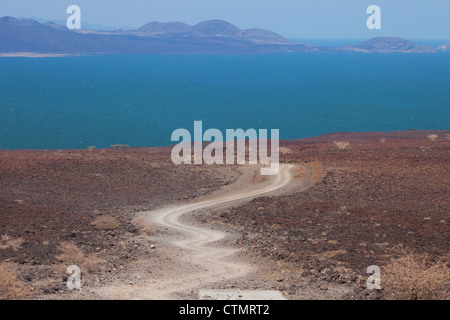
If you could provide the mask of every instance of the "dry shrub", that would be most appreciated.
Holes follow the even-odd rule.
[[[67,268],[70,265],[77,265],[83,270],[90,272],[94,271],[98,268],[99,264],[106,262],[102,259],[98,258],[96,254],[85,255],[75,244],[68,242],[60,242],[59,249],[62,253],[55,258],[59,259],[63,263],[67,264]]]
[[[341,150],[343,150],[350,146],[350,142],[346,141],[334,141],[334,144]]]
[[[292,152],[292,150],[290,148],[286,147],[279,147],[279,153],[282,154],[288,154]]]
[[[438,137],[438,135],[436,134],[431,134],[427,136],[430,140],[434,142]]]
[[[162,165],[157,163],[150,163],[149,166],[150,164],[150,168],[154,169],[158,169],[161,168]]]
[[[154,235],[157,231],[157,228],[152,226],[142,218],[134,218],[132,221],[133,224],[138,230],[141,234],[145,234],[150,236]]]
[[[445,134],[445,139],[450,140],[450,134]]]
[[[384,138],[382,138],[379,140],[381,143],[385,143],[386,139]]]
[[[425,254],[420,255],[404,251],[404,255],[399,258],[391,259],[390,264],[385,267],[381,274],[381,279],[383,288],[387,294],[387,299],[412,300],[423,300],[450,299],[450,268],[442,260],[432,261],[429,255]]]
[[[4,264],[0,264],[0,300],[15,300],[22,299],[28,296],[31,292],[30,288],[22,286],[18,280],[15,272],[11,270],[13,268],[10,266],[8,266]]]
[[[119,228],[121,224],[120,223],[116,218],[108,216],[97,216],[92,223],[97,229],[104,230],[113,230]]]
[[[24,241],[22,238],[15,238],[11,237],[6,234],[4,235],[2,235],[0,239],[0,249],[4,250],[11,249],[15,251],[18,251]]]
[[[65,275],[68,267],[72,265],[78,266],[81,270],[82,278],[85,283],[90,283],[93,279],[92,273],[99,270],[99,265],[105,263],[105,260],[101,259],[95,254],[85,255],[80,248],[78,248],[75,244],[68,242],[61,242],[59,246],[59,250],[61,254],[55,257],[62,263],[62,271]]]

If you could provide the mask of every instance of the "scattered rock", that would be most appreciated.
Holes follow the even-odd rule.
[[[342,243],[340,241],[336,240],[328,240],[328,243],[331,244],[335,244],[336,245]]]

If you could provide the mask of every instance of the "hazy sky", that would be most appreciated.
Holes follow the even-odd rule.
[[[82,22],[118,27],[124,26],[137,27],[151,21],[167,22],[172,21],[182,21],[192,25],[205,20],[214,19],[223,19],[243,28],[255,27],[269,29],[289,38],[366,38],[376,36],[397,36],[412,39],[450,39],[450,0],[283,0],[0,0],[0,16],[37,17],[58,20],[67,19],[66,8],[73,3],[81,7]],[[367,30],[366,21],[369,16],[366,12],[367,7],[374,4],[381,7],[381,30]]]

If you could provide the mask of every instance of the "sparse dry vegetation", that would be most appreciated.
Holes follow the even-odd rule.
[[[144,221],[144,219],[140,218],[134,218],[132,221],[133,224],[138,230],[141,234],[153,236],[157,232],[157,228],[156,227],[152,227],[148,222]]]
[[[450,142],[450,134],[445,134],[445,139],[449,140]]]
[[[343,150],[349,147],[350,146],[350,142],[346,141],[334,141],[334,144],[341,150]]]
[[[97,229],[102,230],[113,230],[119,228],[121,224],[116,218],[109,216],[97,216],[92,223]]]
[[[292,152],[292,150],[290,148],[286,147],[279,147],[279,150],[280,154],[288,154]]]
[[[62,253],[56,257],[60,260],[60,262],[67,264],[67,268],[70,265],[75,265],[79,266],[82,270],[89,271],[94,271],[98,268],[99,264],[103,263],[105,260],[98,258],[96,254],[86,255],[74,244],[69,242],[63,242],[59,244],[59,249]]]
[[[381,143],[385,143],[386,139],[385,138],[381,138],[380,141]]]
[[[421,300],[450,299],[450,269],[443,260],[433,261],[428,254],[418,254],[404,251],[400,258],[392,259],[390,263],[382,271],[381,276],[382,286],[386,293],[387,299],[412,300]]]
[[[438,135],[436,134],[431,134],[427,136],[428,138],[429,139],[434,142],[438,137]]]
[[[20,284],[15,273],[12,269],[13,269],[11,265],[7,265],[3,263],[0,266],[0,300],[15,300],[22,299],[26,297],[30,294],[30,288],[25,287]]]
[[[11,249],[15,251],[18,251],[24,241],[22,238],[14,238],[6,234],[4,235],[2,235],[0,239],[0,249],[2,250],[6,250]]]
[[[56,257],[62,265],[61,272],[65,274],[68,266],[72,265],[76,265],[81,268],[82,280],[86,283],[91,283],[93,278],[92,275],[93,272],[98,271],[99,265],[106,262],[95,254],[85,255],[82,250],[72,243],[68,242],[60,242],[59,249],[61,254]]]

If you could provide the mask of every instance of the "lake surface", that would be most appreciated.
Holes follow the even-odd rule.
[[[178,128],[186,128],[192,132],[194,120],[203,120],[203,128],[234,129],[280,129],[280,139],[296,139],[334,132],[387,131],[414,129],[450,129],[450,53],[426,54],[295,53],[288,54],[233,56],[197,55],[103,56],[52,58],[0,58],[0,149],[62,149],[85,148],[89,146],[108,147],[113,144],[127,144],[131,146],[163,146],[173,144],[170,139],[173,131]]]

